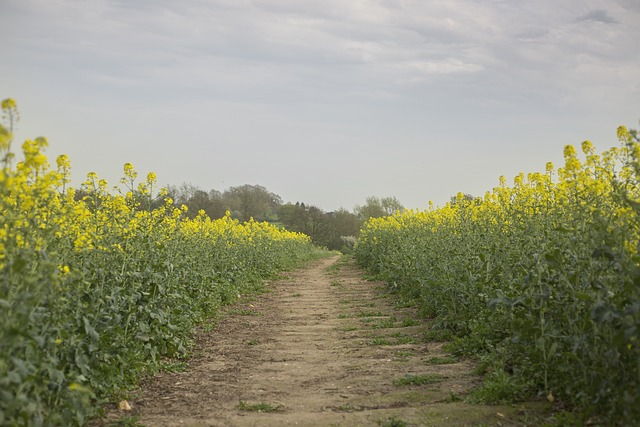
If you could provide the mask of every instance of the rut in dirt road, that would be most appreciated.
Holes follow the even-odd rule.
[[[210,331],[199,335],[195,354],[185,372],[160,374],[147,383],[132,404],[141,424],[148,426],[333,426],[422,425],[508,425],[507,419],[515,409],[469,405],[458,401],[477,381],[468,362],[458,362],[442,352],[438,343],[425,343],[423,339],[426,326],[417,320],[411,309],[395,307],[383,284],[364,280],[361,271],[351,263],[334,257],[315,262],[308,268],[290,273],[289,278],[266,285],[269,292],[255,297],[244,297],[239,304],[227,309],[227,315]]]

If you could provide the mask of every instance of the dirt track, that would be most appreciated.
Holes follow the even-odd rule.
[[[147,426],[355,426],[402,425],[431,426],[522,425],[508,419],[519,418],[517,408],[481,406],[463,403],[459,400],[478,380],[468,362],[454,363],[441,351],[441,344],[423,342],[425,325],[416,321],[410,309],[394,307],[383,284],[364,280],[358,268],[335,257],[315,262],[308,268],[290,273],[289,278],[267,285],[268,293],[245,298],[237,305],[228,308],[226,316],[211,331],[199,333],[195,355],[185,372],[161,374],[149,381],[131,402],[140,423]]]

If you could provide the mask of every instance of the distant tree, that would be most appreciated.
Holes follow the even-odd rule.
[[[307,231],[305,234],[310,235],[311,241],[320,246],[327,246],[331,239],[331,229],[326,219],[326,213],[321,209],[315,206],[306,206],[307,214]]]
[[[196,190],[191,196],[186,203],[189,209],[188,213],[190,217],[194,217],[201,210],[207,212],[207,208],[209,207],[209,202],[208,192],[201,190]]]
[[[305,234],[309,236],[314,244],[321,246],[326,246],[329,239],[330,230],[327,224],[325,211],[315,206],[297,202],[295,205],[290,203],[280,206],[278,213],[278,217],[280,221],[287,229]]]
[[[193,217],[198,214],[201,209],[212,219],[223,217],[226,210],[222,198],[221,193],[215,190],[207,192],[200,190],[198,190],[188,199],[186,204],[189,209],[189,216]]]
[[[188,206],[188,201],[194,196],[197,191],[203,191],[201,188],[191,183],[183,183],[178,186],[172,185],[167,185],[167,196],[171,198],[177,206],[183,205],[183,204]]]
[[[383,197],[380,202],[383,210],[386,216],[392,215],[405,209],[401,202],[397,198],[393,197]]]
[[[278,210],[278,217],[280,222],[289,230],[293,231],[306,233],[308,214],[304,203],[297,202],[296,204],[288,203],[281,205]]]
[[[350,242],[356,239],[359,233],[362,222],[355,214],[343,208],[337,210],[326,215],[326,219],[330,232],[330,239],[326,245],[329,249],[345,251],[347,250],[351,250]]]
[[[360,220],[366,220],[370,218],[389,216],[394,214],[395,212],[404,210],[404,208],[400,201],[394,197],[386,197],[380,198],[373,196],[366,198],[366,204],[362,206],[357,206],[354,208],[354,212]]]
[[[188,206],[188,211],[187,215],[192,218],[198,215],[198,211],[202,210],[212,219],[223,217],[226,210],[223,202],[221,192],[214,190],[207,192],[196,186],[190,183],[184,183],[179,186],[167,185],[167,196],[173,199],[175,205],[179,206],[184,205]]]
[[[333,250],[342,250],[345,246],[344,236],[351,236],[354,238],[358,235],[361,222],[358,219],[354,214],[344,209],[327,213],[318,207],[297,202],[296,204],[287,203],[280,206],[278,213],[279,219],[286,228],[290,230],[299,232],[309,235],[315,245],[327,247]]]
[[[236,187],[231,187],[225,191],[222,195],[224,203],[240,221],[248,221],[251,217],[258,221],[262,221],[276,218],[275,214],[282,203],[282,199],[276,194],[270,192],[264,187],[257,185],[244,185]]]
[[[360,231],[361,223],[358,218],[355,214],[343,208],[340,208],[332,213],[332,219],[333,227],[336,231],[339,236],[358,236]]]
[[[221,192],[216,190],[211,189],[208,194],[211,212],[210,217],[213,218],[222,218],[225,214],[228,208],[225,206],[223,197]]]

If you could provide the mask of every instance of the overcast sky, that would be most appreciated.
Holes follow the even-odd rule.
[[[362,204],[367,196],[395,196],[408,208],[426,208],[430,199],[440,206],[458,191],[480,195],[497,185],[499,176],[543,170],[546,161],[562,162],[562,146],[590,139],[601,150],[616,145],[615,130],[621,124],[636,128],[640,117],[640,2],[636,0],[446,0],[0,0],[0,98],[14,97],[22,113],[17,139],[48,136],[51,162],[60,152],[70,155],[74,181],[78,183],[92,170],[116,186],[126,161],[134,164],[142,176],[153,170],[162,185],[189,182],[206,190],[258,183],[290,202],[301,201],[329,210]]]

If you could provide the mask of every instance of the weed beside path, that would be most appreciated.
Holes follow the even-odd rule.
[[[417,320],[411,308],[396,307],[384,284],[363,279],[361,271],[345,258],[335,257],[314,262],[308,268],[291,273],[287,278],[268,285],[268,293],[243,299],[211,330],[200,334],[195,355],[184,372],[163,373],[148,381],[138,395],[130,400],[133,410],[126,420],[148,426],[281,426],[513,426],[536,425],[529,412],[518,406],[484,406],[465,403],[463,398],[479,381],[470,362],[453,359],[442,350],[442,343],[424,342],[427,325]]]

